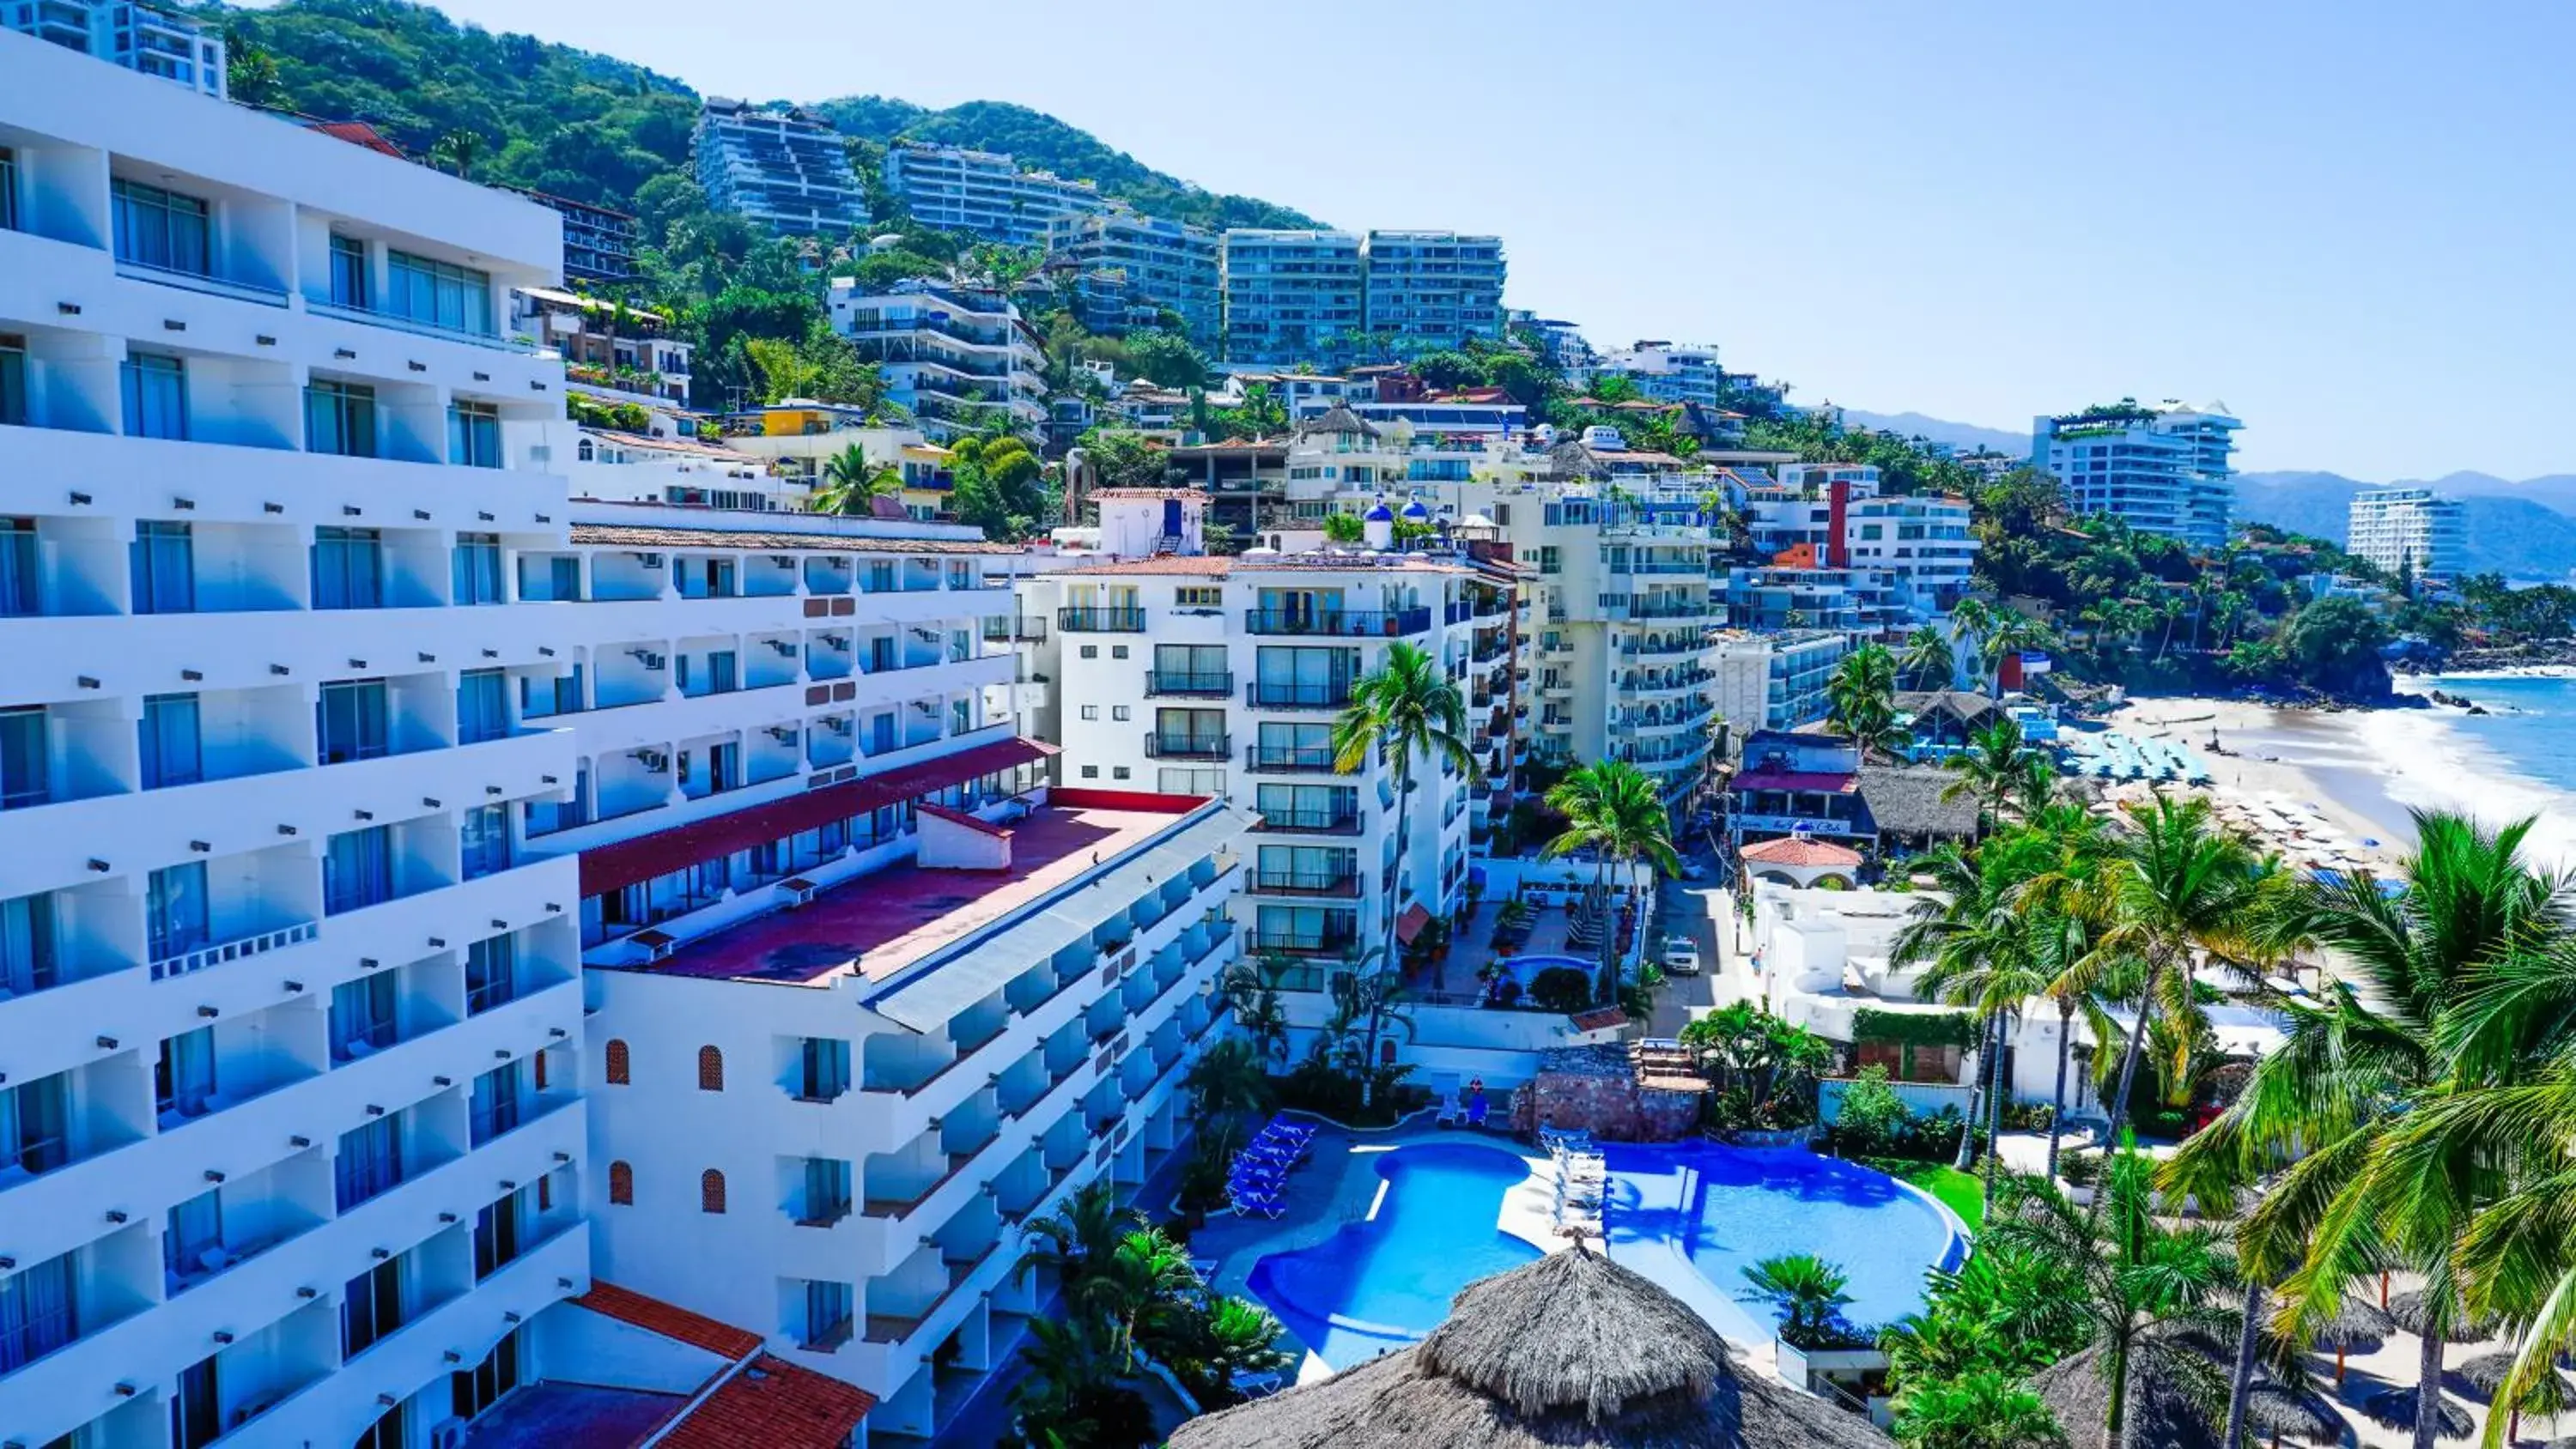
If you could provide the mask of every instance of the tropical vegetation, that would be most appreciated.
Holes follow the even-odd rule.
[[[1545,804],[1565,820],[1562,828],[1541,850],[1546,859],[1588,851],[1596,868],[1592,899],[1607,914],[1602,926],[1601,969],[1595,1001],[1604,1004],[1620,1000],[1622,943],[1618,926],[1622,902],[1642,935],[1652,897],[1640,899],[1635,889],[1641,864],[1666,877],[1679,876],[1679,858],[1670,834],[1670,818],[1654,781],[1630,762],[1609,761],[1579,765],[1544,793]]]

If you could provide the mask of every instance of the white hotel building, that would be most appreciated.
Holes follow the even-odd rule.
[[[1104,212],[1113,205],[1092,182],[1063,179],[1049,173],[1022,171],[1011,155],[951,146],[899,143],[887,147],[881,171],[885,189],[903,199],[910,216],[920,224],[944,231],[966,233],[1015,247],[1046,244],[1051,220]]]
[[[900,282],[884,292],[870,292],[849,279],[834,279],[827,298],[831,325],[855,344],[862,359],[880,365],[890,399],[913,411],[925,435],[942,442],[975,429],[982,417],[998,418],[1013,430],[1033,435],[1047,418],[1041,346],[1014,303],[1002,294],[919,279]]]
[[[2035,419],[2032,464],[2057,476],[2077,514],[2107,514],[2140,531],[2175,537],[2196,548],[2215,549],[2226,543],[2233,503],[2233,435],[2243,424],[2217,405],[2198,410],[2173,401],[2145,408],[2124,400],[2122,404]]]
[[[1202,918],[1232,886],[1225,810],[1192,800],[1046,804],[1042,747],[1017,738],[1008,551],[954,527],[566,499],[561,362],[499,332],[502,291],[555,280],[560,220],[536,204],[0,32],[0,582],[0,1168],[0,1442],[61,1449],[360,1444],[369,1449],[511,1449],[555,1443],[548,1424],[636,1415],[638,1444],[722,1407],[751,1412],[819,1372],[841,1382],[830,1423],[762,1442],[819,1449],[879,1427],[925,1434],[1002,1354],[1038,1288],[1002,1284],[1019,1218],[1103,1171],[1132,1183],[1180,1133],[1170,1093],[1217,1020],[1205,994],[1231,938]],[[842,982],[812,947],[739,983],[691,966],[782,930],[774,910],[862,916],[910,890],[912,944],[858,943]],[[656,1091],[729,1091],[720,1125],[680,1134]],[[709,1320],[594,1278],[602,1262]],[[811,1006],[837,998],[862,1009],[829,1025]],[[815,1210],[846,1180],[850,1212]],[[1075,870],[1068,831],[1101,863]]]
[[[2367,489],[2356,494],[2348,507],[2348,551],[2393,575],[2407,568],[2417,579],[2448,582],[2464,572],[2467,542],[2464,505],[2459,499],[2440,495],[2427,488]]]

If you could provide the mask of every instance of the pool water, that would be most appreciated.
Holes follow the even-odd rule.
[[[1849,1320],[1864,1327],[1884,1324],[1922,1307],[1927,1269],[1957,1266],[1966,1248],[1945,1211],[1883,1173],[1797,1148],[1747,1149],[1717,1145],[1645,1146],[1604,1143],[1610,1178],[1604,1221],[1611,1259],[1638,1269],[1681,1297],[1731,1337],[1757,1342],[1773,1338],[1777,1319],[1768,1305],[1744,1301],[1743,1269],[1771,1256],[1810,1252],[1839,1266],[1849,1276]]]
[[[1380,1153],[1375,1167],[1385,1181],[1373,1217],[1347,1224],[1318,1245],[1263,1257],[1248,1275],[1251,1289],[1313,1353],[1338,1370],[1417,1341],[1446,1317],[1455,1294],[1469,1282],[1533,1262],[1542,1250],[1525,1240],[1502,1233],[1496,1226],[1505,1193],[1529,1177],[1529,1164],[1509,1151],[1471,1143],[1432,1142]]]

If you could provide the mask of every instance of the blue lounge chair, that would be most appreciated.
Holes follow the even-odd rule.
[[[1482,1092],[1478,1092],[1468,1100],[1465,1117],[1468,1126],[1481,1129],[1485,1126],[1489,1110],[1488,1100]]]

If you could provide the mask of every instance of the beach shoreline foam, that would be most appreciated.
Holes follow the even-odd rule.
[[[2212,794],[2253,807],[2272,797],[2314,806],[2331,824],[2359,841],[2378,841],[2364,856],[2392,862],[2413,845],[2410,810],[2446,810],[2469,814],[2491,828],[2528,816],[2539,817],[2524,850],[2531,864],[2543,868],[2576,868],[2576,797],[2530,775],[2460,729],[2461,711],[2444,707],[2333,712],[2279,709],[2252,701],[2198,697],[2132,699],[2109,718],[2110,727],[2135,735],[2178,740],[2206,750],[2214,730],[2223,752],[2212,758]]]

